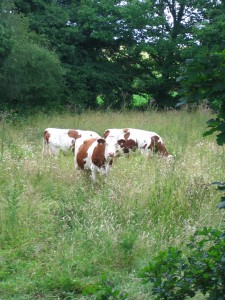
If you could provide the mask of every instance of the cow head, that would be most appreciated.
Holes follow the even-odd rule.
[[[95,139],[96,143],[91,157],[93,165],[92,166],[93,168],[98,167],[98,172],[99,172],[103,175],[107,174],[112,165],[114,157],[116,157],[117,150],[119,146],[116,140],[117,139],[110,139],[110,141],[108,141],[103,138],[98,138],[100,139]]]
[[[106,139],[105,154],[106,160],[109,161],[118,156],[119,156],[120,152],[121,152],[121,148],[119,144],[118,143],[117,139],[114,137],[109,138],[111,139]]]
[[[151,142],[148,148],[153,151],[156,152],[157,152],[163,156],[164,157],[168,157],[166,158],[171,159],[174,157],[168,153],[167,149],[166,149],[164,144],[159,136],[154,136],[156,135],[152,136],[151,141]]]
[[[104,164],[110,162],[112,165],[112,161],[116,154],[118,147],[118,145],[115,140],[109,139],[111,140],[107,141],[103,138],[100,138],[96,140],[97,144],[93,151],[92,157],[93,163],[99,167],[106,165]]]
[[[122,148],[123,153],[129,153],[132,149],[132,151],[136,151],[136,150],[138,147],[138,143],[132,139],[128,139],[124,140],[125,139],[122,139],[118,140],[118,145],[119,143],[121,150]]]

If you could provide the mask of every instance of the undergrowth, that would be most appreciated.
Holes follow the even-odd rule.
[[[142,285],[138,273],[159,251],[163,251],[170,246],[182,248],[196,229],[205,226],[221,227],[224,216],[216,207],[218,197],[211,182],[224,180],[225,171],[224,164],[224,149],[216,144],[213,136],[202,137],[205,127],[205,122],[210,118],[211,112],[201,110],[193,112],[179,111],[157,112],[153,111],[139,112],[97,113],[89,112],[79,115],[73,115],[68,113],[48,115],[38,114],[23,119],[10,115],[1,120],[0,127],[1,146],[0,183],[0,299],[138,299],[142,300],[150,299],[150,288]],[[169,152],[174,156],[174,160],[168,161],[155,155],[148,159],[133,152],[129,157],[120,157],[114,163],[111,173],[105,178],[99,177],[96,185],[92,183],[88,174],[75,174],[72,152],[58,158],[41,158],[43,130],[48,127],[92,129],[102,135],[106,128],[134,127],[157,132],[162,137]]]

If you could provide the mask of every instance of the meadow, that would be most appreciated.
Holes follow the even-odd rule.
[[[142,283],[138,273],[158,252],[172,245],[182,248],[196,229],[205,226],[222,227],[225,214],[215,206],[220,202],[220,194],[211,183],[215,181],[225,181],[225,149],[215,143],[215,135],[204,137],[202,135],[206,128],[206,121],[213,116],[210,110],[201,108],[193,112],[182,111],[108,112],[87,112],[80,114],[65,113],[61,114],[46,114],[40,113],[22,118],[8,115],[0,121],[0,299],[14,300],[49,299],[117,299],[144,300],[151,299],[150,293],[151,287]],[[162,137],[169,152],[175,157],[170,161],[155,155],[148,159],[134,152],[128,157],[121,157],[115,160],[112,170],[106,178],[101,177],[93,184],[87,174],[76,175],[74,168],[73,154],[62,155],[57,159],[50,157],[42,158],[42,140],[43,132],[46,127],[73,128],[94,130],[102,135],[105,129],[112,128],[133,127],[157,132]],[[198,299],[205,299],[200,294]]]

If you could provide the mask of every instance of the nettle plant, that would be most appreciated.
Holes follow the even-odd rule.
[[[186,249],[185,253],[174,247],[170,247],[165,251],[159,252],[157,256],[141,271],[140,276],[144,283],[151,283],[152,287],[152,294],[155,299],[177,300],[185,299],[188,297],[193,297],[199,292],[206,296],[206,299],[215,300],[224,299],[225,291],[225,230],[220,230],[206,227],[196,231],[194,235],[191,235],[190,242],[186,244]],[[214,182],[219,190],[225,191],[225,182]],[[221,197],[222,201],[218,206],[218,208],[225,208],[225,197]]]

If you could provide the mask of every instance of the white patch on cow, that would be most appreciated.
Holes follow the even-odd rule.
[[[44,132],[48,132],[50,136],[48,142],[47,142],[44,137],[43,141],[43,145],[42,156],[46,154],[51,155],[58,156],[61,150],[64,154],[65,153],[74,147],[78,147],[82,144],[84,140],[92,137],[97,138],[101,137],[96,133],[97,132],[84,130],[76,129],[70,129],[50,128],[46,128]],[[75,139],[67,135],[70,130],[75,130],[78,132],[79,138],[75,140]]]
[[[48,132],[50,136],[48,142],[44,139],[43,142],[43,149],[42,154],[52,154],[56,156],[58,156],[61,149],[64,153],[67,151],[71,148],[73,139],[68,136],[68,129],[50,128],[46,128],[48,129],[44,130]]]

